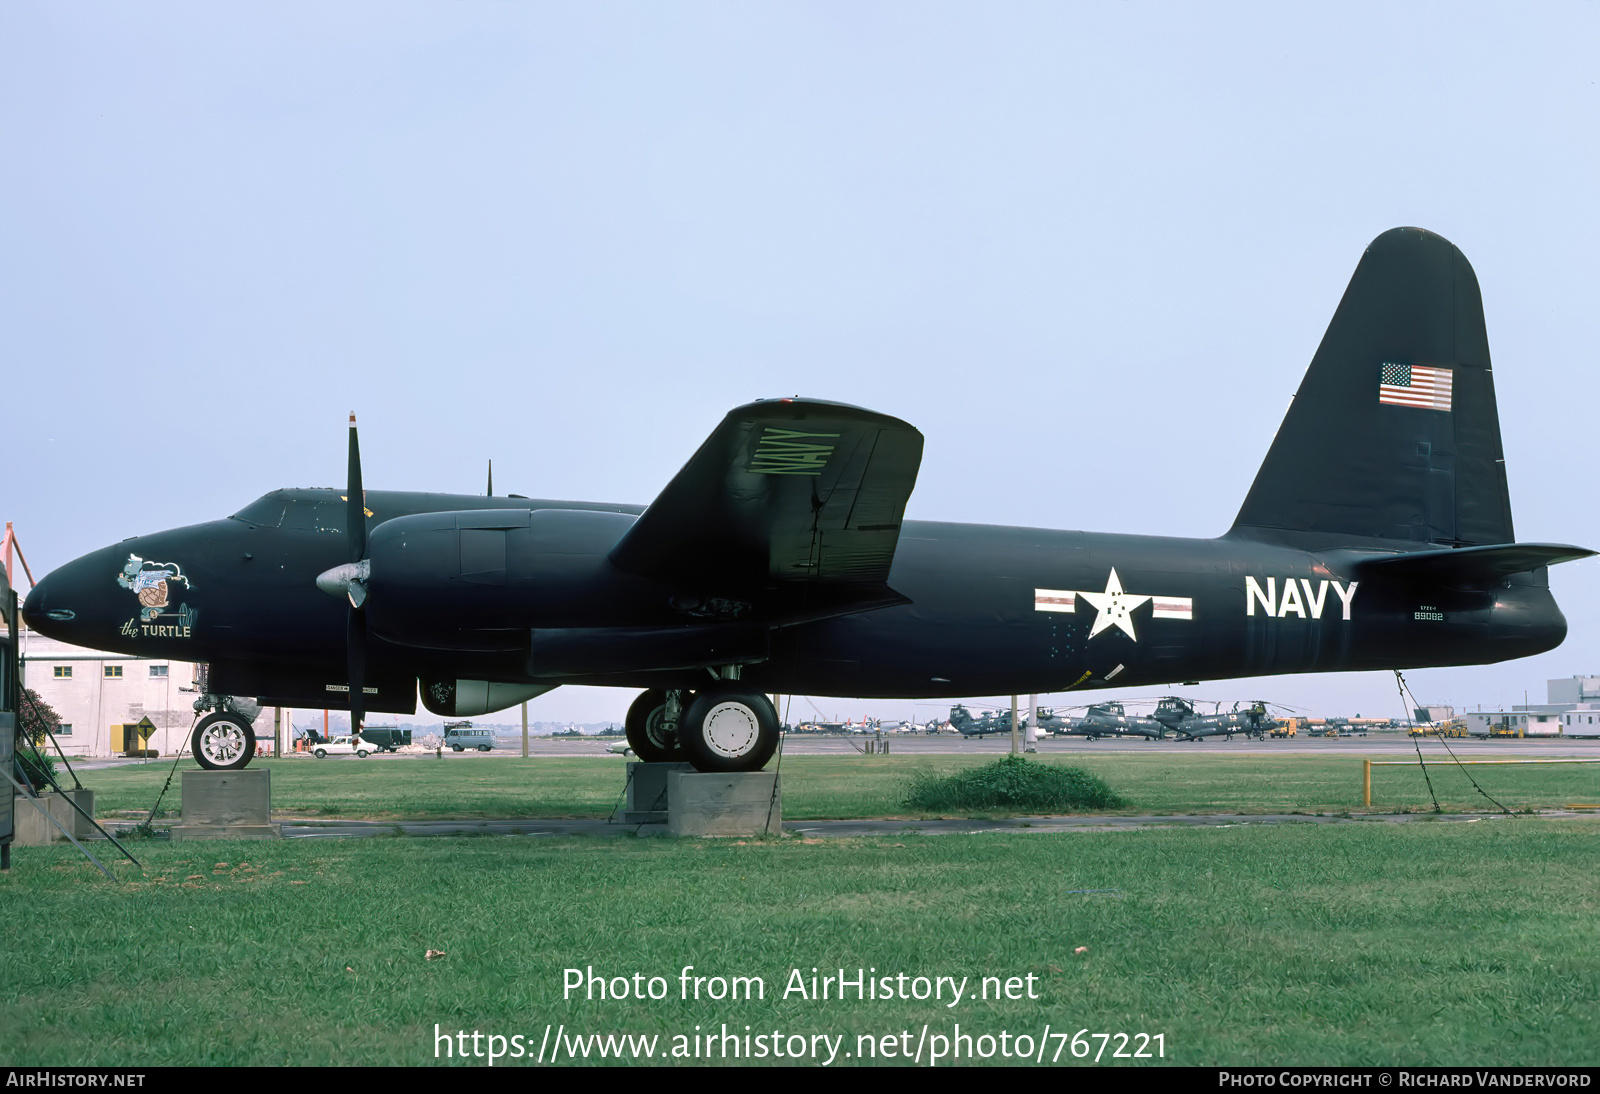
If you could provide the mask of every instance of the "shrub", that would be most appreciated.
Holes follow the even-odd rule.
[[[1020,756],[1008,756],[992,763],[941,777],[926,772],[912,777],[902,804],[910,808],[928,812],[972,810],[1008,810],[1050,812],[1071,812],[1122,808],[1128,803],[1101,779],[1081,769],[1039,763]]]
[[[49,789],[57,776],[54,758],[41,750],[36,753],[32,748],[19,744],[16,751],[16,759],[27,782],[37,790]]]
[[[15,755],[28,782],[37,789],[48,787],[57,774],[54,761],[47,751],[47,729],[53,731],[59,723],[59,715],[31,689],[23,689],[15,739]]]

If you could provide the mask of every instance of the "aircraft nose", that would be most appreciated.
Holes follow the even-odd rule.
[[[22,607],[22,617],[28,627],[38,633],[54,638],[69,640],[68,634],[73,629],[70,625],[77,619],[77,613],[68,605],[63,582],[59,570],[49,574],[30,590]]]
[[[27,595],[22,607],[22,617],[27,627],[38,633],[54,638],[61,638],[59,624],[72,622],[76,614],[64,606],[59,595],[59,582],[52,581],[52,575],[48,575],[34,586]]]
[[[39,634],[69,643],[107,648],[98,631],[109,629],[114,636],[115,626],[108,616],[100,571],[104,568],[103,552],[97,552],[61,567],[46,575],[29,593],[22,607],[22,616],[27,626]],[[91,636],[101,640],[97,643],[89,641]]]

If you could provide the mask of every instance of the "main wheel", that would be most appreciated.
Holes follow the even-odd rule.
[[[314,751],[315,758],[322,759],[327,757],[327,753],[325,749],[319,748]]]
[[[666,722],[667,693],[659,688],[642,692],[631,705],[625,719],[625,732],[628,743],[640,760],[647,762],[683,762],[686,758],[683,751],[678,727]]]
[[[759,771],[773,755],[779,739],[778,718],[770,700],[764,693],[747,691],[735,683],[699,693],[679,725],[679,737],[687,757],[698,770],[705,772]]]
[[[211,713],[198,723],[191,737],[191,751],[200,766],[208,770],[242,770],[255,754],[256,742],[251,721],[231,711]]]

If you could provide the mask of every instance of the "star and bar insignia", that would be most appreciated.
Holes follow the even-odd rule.
[[[1105,590],[1101,592],[1035,588],[1035,610],[1048,612],[1075,613],[1080,598],[1096,610],[1097,615],[1089,633],[1090,638],[1114,626],[1137,642],[1131,613],[1148,601],[1152,604],[1152,618],[1192,620],[1192,598],[1146,594],[1133,594],[1124,590],[1114,566],[1110,571]]]

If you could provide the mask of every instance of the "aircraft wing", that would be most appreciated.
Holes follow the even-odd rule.
[[[694,593],[755,602],[770,616],[828,615],[905,601],[886,587],[905,508],[919,469],[923,440],[919,431],[899,419],[845,404],[798,398],[761,401],[733,409],[612,550],[609,559],[618,567]]]

